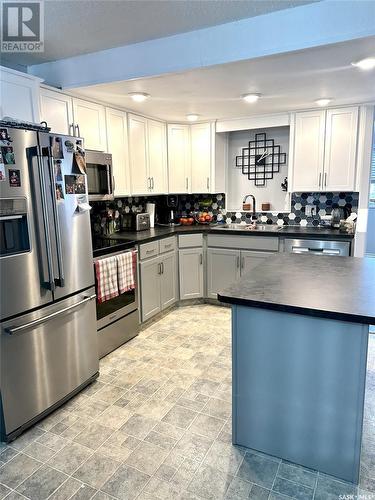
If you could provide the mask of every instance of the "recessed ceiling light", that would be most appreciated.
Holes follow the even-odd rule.
[[[187,114],[186,117],[188,121],[197,121],[199,117],[199,115],[197,114]]]
[[[132,92],[128,94],[132,99],[133,101],[138,102],[143,102],[149,98],[150,96],[149,94],[140,92]]]
[[[375,57],[369,57],[371,58],[367,58],[357,61],[359,62],[352,62],[351,64],[354,66],[359,68],[363,70],[370,70],[375,68]]]
[[[315,101],[315,103],[319,106],[324,107],[328,105],[332,100],[331,98],[322,98]]]
[[[249,94],[244,94],[240,97],[244,100],[249,103],[255,103],[261,96],[261,94],[257,93],[247,93]]]

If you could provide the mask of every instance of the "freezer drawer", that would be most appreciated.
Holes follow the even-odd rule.
[[[16,434],[43,413],[62,400],[97,374],[99,368],[96,325],[95,290],[92,288],[83,293],[43,308],[38,311],[1,324],[0,342],[1,358],[1,372],[0,384],[2,417],[1,432],[3,440],[12,433]]]

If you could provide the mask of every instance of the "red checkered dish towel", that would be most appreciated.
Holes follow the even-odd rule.
[[[102,303],[106,301],[119,295],[118,276],[117,268],[118,268],[116,256],[112,256],[104,259],[100,259],[95,262],[95,268],[97,284],[97,297],[98,303]]]
[[[118,285],[119,293],[121,294],[127,291],[135,289],[135,273],[136,269],[137,255],[135,251],[130,251],[128,252],[119,254],[116,256],[117,260],[118,270]]]

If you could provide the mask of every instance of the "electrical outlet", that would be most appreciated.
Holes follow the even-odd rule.
[[[307,205],[305,208],[305,213],[307,217],[310,217],[315,214],[315,206],[313,205]]]

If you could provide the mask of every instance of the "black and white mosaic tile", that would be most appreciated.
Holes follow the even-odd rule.
[[[324,216],[329,216],[334,208],[341,208],[346,209],[347,213],[357,212],[358,208],[359,192],[325,192],[305,193],[292,193],[291,202],[291,208],[290,212],[257,212],[258,221],[262,223],[284,225],[316,226],[320,225]],[[223,220],[228,223],[250,223],[252,214],[247,212],[228,212],[222,209]],[[308,205],[313,207],[311,216],[306,216],[306,208]]]
[[[340,207],[347,210],[347,214],[358,211],[359,192],[320,192],[310,193],[305,192],[301,193],[292,193],[290,212],[256,212],[259,223],[286,225],[317,226],[322,223],[322,217],[331,215],[332,209]],[[92,227],[95,234],[118,231],[120,227],[120,217],[121,213],[144,211],[148,202],[159,203],[163,196],[143,196],[141,197],[129,197],[119,198],[109,202],[92,202],[93,209],[91,215]],[[240,211],[236,212],[227,211],[225,207],[225,194],[187,194],[178,196],[178,215],[187,216],[193,212],[201,210],[207,211],[217,222],[236,223],[251,223],[252,213]],[[306,216],[306,206],[312,207],[312,215]]]

